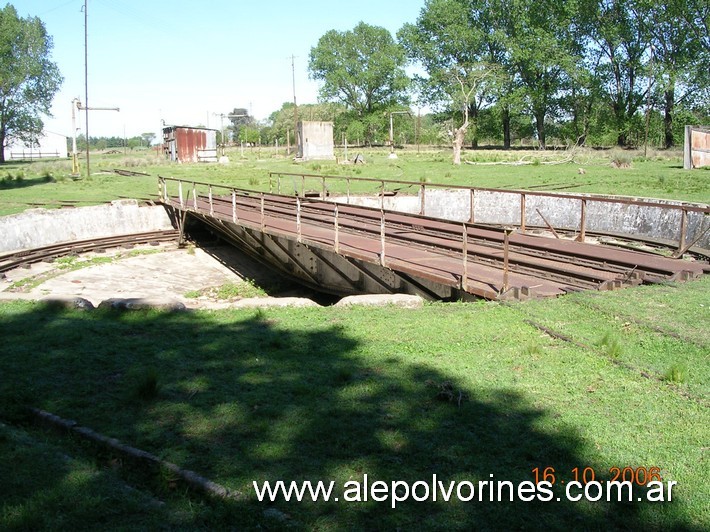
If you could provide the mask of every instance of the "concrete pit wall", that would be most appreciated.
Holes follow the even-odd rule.
[[[118,200],[103,205],[66,209],[30,209],[18,214],[0,217],[0,252],[9,252],[46,246],[58,243],[143,232],[173,229],[173,225],[164,206],[140,206],[136,200]]]
[[[662,240],[680,243],[683,213],[681,209],[663,206],[682,206],[708,208],[708,205],[692,204],[673,200],[629,198],[625,199],[656,204],[661,206],[643,205],[613,202],[620,197],[577,194],[572,197],[535,195],[534,191],[525,195],[524,219],[520,193],[476,189],[473,194],[470,189],[443,189],[425,188],[423,207],[421,189],[417,196],[391,196],[382,198],[377,196],[340,196],[327,198],[333,201],[384,209],[428,216],[461,222],[468,221],[485,224],[520,226],[523,219],[526,227],[546,227],[543,217],[556,229],[579,231],[582,213],[582,197],[595,199],[586,201],[585,230],[591,232],[617,233]],[[696,246],[710,251],[710,214],[688,211],[685,233],[685,242],[689,244],[697,239]],[[595,201],[606,198],[611,201]]]

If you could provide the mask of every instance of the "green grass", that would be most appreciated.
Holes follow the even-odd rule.
[[[316,163],[296,163],[282,153],[276,154],[273,149],[246,151],[243,160],[237,150],[228,151],[231,164],[172,164],[155,155],[96,155],[92,157],[92,177],[75,179],[70,176],[70,166],[67,161],[55,163],[10,163],[0,166],[0,177],[11,175],[12,179],[0,181],[0,215],[16,213],[33,206],[57,207],[63,199],[90,205],[124,197],[147,198],[157,195],[157,176],[173,177],[260,190],[277,189],[277,180],[269,178],[269,172],[299,173],[404,180],[419,183],[443,183],[478,187],[555,189],[561,191],[616,194],[706,202],[710,201],[710,172],[704,170],[686,171],[682,169],[682,154],[678,152],[658,152],[641,161],[637,156],[629,168],[612,168],[612,159],[634,159],[635,152],[620,154],[613,151],[578,151],[571,155],[563,151],[509,151],[482,150],[466,152],[464,159],[473,164],[452,165],[449,150],[402,150],[396,160],[387,159],[388,150],[363,149],[366,165],[343,165],[333,161],[320,161]],[[285,177],[281,182],[282,193],[289,194],[302,186],[300,178]],[[378,184],[352,182],[352,192],[372,193],[378,190]],[[150,177],[126,177],[113,173],[115,167],[150,173]],[[308,178],[305,183],[306,191],[321,191],[321,179]],[[347,184],[343,182],[328,182],[328,190],[344,192]],[[486,163],[520,161],[532,163],[527,165],[491,165]],[[417,193],[417,185],[399,190],[401,194]],[[336,156],[343,157],[337,148]],[[580,167],[587,173],[579,174]]]
[[[200,290],[190,291],[183,295],[187,298],[196,298],[204,296],[219,300],[227,300],[239,298],[267,297],[267,291],[263,287],[256,285],[251,279],[245,279],[235,283],[229,282],[221,285]]]
[[[75,311],[50,309],[30,302],[0,303],[0,413],[27,433],[28,444],[18,445],[13,438],[1,437],[0,528],[113,526],[125,514],[125,527],[211,528],[382,529],[562,528],[707,529],[710,524],[710,470],[706,468],[708,439],[710,278],[676,285],[632,288],[617,292],[577,294],[559,299],[513,304],[482,303],[428,304],[421,310],[337,308],[201,311],[187,313]],[[257,503],[251,482],[255,480],[363,480],[427,480],[434,473],[443,480],[531,480],[533,468],[555,467],[558,478],[570,480],[572,468],[594,467],[598,477],[609,478],[610,467],[659,467],[664,479],[678,482],[672,503],[402,503],[393,511],[387,503]],[[22,403],[45,409],[155,454],[242,493],[241,501],[206,501],[124,467],[109,468],[111,458],[99,456],[77,442],[25,425]],[[555,340],[525,322],[532,319],[591,348]],[[612,360],[598,344],[606,332],[619,343],[618,358]],[[114,503],[123,483],[133,486],[135,496]],[[284,524],[269,516],[269,507],[289,516]],[[70,463],[56,462],[56,455],[72,455]],[[69,511],[67,498],[78,501],[79,508]],[[95,482],[74,480],[89,475]]]
[[[704,530],[710,528],[710,471],[707,467],[710,388],[710,278],[688,283],[636,288],[615,292],[574,294],[559,299],[508,305],[492,303],[427,304],[422,310],[337,308],[201,311],[177,314],[154,312],[70,311],[26,302],[0,303],[0,420],[12,425],[0,425],[0,529],[280,529],[412,529],[631,528]],[[710,171],[683,171],[679,152],[652,152],[644,159],[633,153],[579,151],[566,164],[545,164],[570,158],[566,152],[468,151],[463,158],[472,164],[451,166],[449,150],[400,151],[398,160],[388,160],[386,150],[363,150],[367,165],[347,166],[326,161],[298,164],[268,149],[229,152],[231,165],[171,165],[149,154],[92,156],[92,178],[72,179],[68,162],[3,165],[0,169],[0,216],[38,205],[56,207],[68,199],[85,205],[124,197],[147,198],[157,193],[157,174],[264,190],[277,186],[268,171],[314,173],[500,188],[552,188],[574,192],[611,193],[709,202]],[[673,503],[403,503],[394,511],[385,503],[258,503],[251,484],[255,480],[362,480],[427,480],[434,472],[442,480],[532,480],[532,468],[554,467],[560,479],[569,479],[573,468],[594,467],[598,477],[609,478],[610,467],[660,467],[665,480],[678,481]],[[44,431],[29,423],[23,409],[26,404],[45,409],[155,454],[242,493],[241,501],[215,502],[183,491],[167,478],[156,478],[71,438]],[[241,284],[219,287],[220,298],[245,297],[250,288]],[[533,321],[570,337],[575,343],[553,339],[528,323]],[[122,177],[110,171],[116,167],[151,173],[150,177]],[[301,186],[299,178],[281,180],[283,194]],[[353,192],[375,192],[377,185],[351,183]],[[82,267],[83,261],[68,257],[58,262],[66,268]],[[320,190],[320,179],[305,179],[305,190]],[[621,157],[630,168],[611,168],[611,160]],[[520,160],[533,163],[519,166],[485,164]],[[267,511],[273,508],[288,516],[284,524]],[[331,191],[345,191],[345,182],[327,184]]]

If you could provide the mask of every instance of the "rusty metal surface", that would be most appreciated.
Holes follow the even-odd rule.
[[[178,230],[162,230],[122,235],[77,241],[65,242],[37,248],[6,253],[0,255],[0,272],[5,272],[17,267],[53,259],[58,257],[94,251],[99,251],[122,246],[129,246],[140,244],[174,241],[178,239]]]
[[[200,194],[182,199],[164,192],[163,200],[179,210],[190,211],[267,233],[300,241],[310,247],[331,250],[353,259],[385,266],[394,271],[453,287],[489,299],[557,296],[579,290],[606,290],[648,282],[683,280],[699,276],[709,268],[707,264],[663,257],[642,252],[513,232],[509,237],[508,258],[504,261],[504,230],[499,229],[325,201],[236,190],[230,195]],[[508,264],[507,284],[504,279],[504,262]]]
[[[691,131],[691,150],[692,164],[693,168],[700,168],[710,165],[710,130],[698,128],[693,128]]]
[[[181,162],[206,162],[210,161],[214,162],[217,160],[216,131],[211,129],[176,126],[170,126],[163,129],[164,144],[163,148],[167,158],[174,161]]]

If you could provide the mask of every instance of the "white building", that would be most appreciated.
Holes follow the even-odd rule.
[[[298,150],[297,157],[302,160],[306,161],[313,160],[334,160],[333,122],[302,121],[298,123]]]
[[[38,137],[36,142],[30,143],[25,143],[19,140],[15,140],[10,144],[4,148],[4,155],[5,161],[18,160],[31,160],[51,158],[68,158],[67,137],[63,135],[51,132],[45,131]]]

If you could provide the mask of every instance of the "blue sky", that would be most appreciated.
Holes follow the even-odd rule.
[[[362,0],[355,2],[272,0],[268,1],[186,0],[88,0],[89,32],[89,106],[121,107],[121,112],[95,111],[90,114],[89,135],[95,136],[132,136],[148,131],[159,132],[161,118],[170,124],[203,125],[218,128],[220,119],[213,114],[226,113],[237,107],[248,108],[257,119],[266,118],[284,103],[293,99],[291,55],[295,56],[296,97],[299,104],[317,102],[318,84],[308,79],[307,67],[309,51],[328,30],[351,31],[359,21],[387,28],[394,34],[406,22],[416,22],[425,0],[396,1]],[[65,79],[54,101],[51,118],[45,119],[45,129],[71,136],[71,100],[77,96],[84,102],[84,0],[10,0],[21,16],[38,16],[45,24],[54,41],[53,57]],[[84,113],[76,120],[83,133]]]

